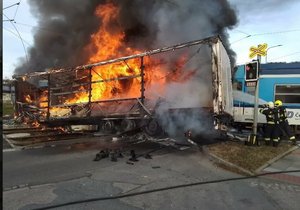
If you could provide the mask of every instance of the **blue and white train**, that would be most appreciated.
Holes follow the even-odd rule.
[[[287,109],[288,121],[291,126],[298,135],[300,132],[300,62],[295,62],[293,63],[275,63],[261,64],[259,76],[259,94],[260,104],[265,103],[270,101],[281,100]],[[245,66],[242,65],[237,67],[234,76],[233,86],[237,91],[234,92],[234,121],[243,124],[253,124],[253,106],[254,102],[255,88],[245,82]],[[266,117],[259,113],[258,122],[261,125],[266,122],[265,118]]]

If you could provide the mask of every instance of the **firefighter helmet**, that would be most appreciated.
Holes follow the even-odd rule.
[[[275,106],[282,106],[282,101],[280,100],[276,100],[275,102]]]
[[[268,101],[268,107],[270,108],[274,108],[274,104],[271,100],[269,103]]]

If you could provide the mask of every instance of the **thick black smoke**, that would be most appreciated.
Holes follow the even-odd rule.
[[[34,46],[29,49],[29,58],[28,62],[23,58],[20,65],[15,70],[16,74],[38,71],[44,71],[48,68],[69,67],[78,65],[85,61],[86,57],[82,52],[84,47],[89,43],[90,35],[98,29],[100,23],[94,15],[94,10],[101,1],[97,0],[90,1],[80,0],[29,0],[31,12],[38,20],[38,26],[34,33]]]
[[[227,0],[159,0],[30,0],[31,12],[38,20],[38,28],[35,32],[34,39],[34,46],[29,49],[29,58],[28,62],[23,58],[18,66],[15,70],[15,73],[20,74],[36,71],[44,71],[48,68],[56,68],[73,67],[79,65],[85,64],[89,55],[84,51],[84,47],[89,43],[91,34],[96,32],[102,22],[93,14],[98,5],[110,2],[117,4],[120,8],[120,16],[117,24],[122,27],[125,34],[125,42],[129,45],[144,50],[148,50],[158,47],[176,44],[182,42],[189,41],[219,34],[222,38],[223,42],[231,56],[231,60],[234,62],[235,53],[229,48],[226,30],[231,28],[236,24],[237,20],[234,10],[230,6]]]

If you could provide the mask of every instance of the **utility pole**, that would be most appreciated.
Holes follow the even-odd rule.
[[[252,85],[255,87],[255,97],[254,101],[253,118],[253,127],[252,134],[248,136],[248,141],[244,143],[246,144],[255,145],[259,145],[257,138],[258,117],[259,94],[259,75],[261,67],[260,62],[261,64],[261,56],[266,56],[268,48],[266,47],[269,46],[265,43],[261,44],[256,47],[254,46],[250,47],[250,52],[249,57],[252,58],[256,55],[257,55],[256,69],[254,67],[253,69],[253,64],[249,66],[249,64],[247,65],[248,67],[245,77],[246,82],[251,81],[255,82],[256,83]],[[251,75],[255,75],[256,76],[251,76]]]
[[[259,55],[257,55],[258,67],[258,72],[256,84],[255,89],[255,98],[254,105],[253,122],[253,134],[255,137],[256,139],[257,135],[257,131],[258,117],[258,112],[259,96],[259,78],[260,66],[261,56]]]
[[[254,104],[253,109],[253,124],[252,131],[251,135],[248,136],[247,144],[250,145],[258,145],[257,136],[258,113],[259,95],[259,75],[260,67],[261,55],[257,55],[257,60],[253,60],[253,61],[245,65],[245,78],[246,84],[247,86],[251,86],[255,88],[255,95],[253,103]]]
[[[248,140],[247,141],[248,145],[259,145],[258,141],[257,140],[257,135],[258,113],[259,95],[259,77],[260,63],[261,57],[259,56],[261,55],[257,56],[257,78],[255,82],[255,93],[254,102],[253,117],[253,121],[252,134],[248,136]],[[246,145],[246,142],[245,143]]]

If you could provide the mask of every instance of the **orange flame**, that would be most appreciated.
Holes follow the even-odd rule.
[[[93,67],[92,72],[92,82],[91,101],[96,101],[106,99],[130,97],[140,97],[141,85],[140,68],[141,68],[140,59],[131,59],[123,63],[115,63],[103,66]],[[113,3],[108,3],[97,7],[95,14],[102,21],[101,26],[96,33],[91,35],[91,42],[87,45],[85,50],[91,55],[88,60],[88,63],[94,63],[105,60],[122,56],[141,53],[141,51],[126,46],[125,39],[125,33],[118,24],[119,10]],[[193,71],[187,74],[183,74],[183,67],[187,60],[187,56],[182,56],[174,65],[171,70],[166,70],[161,64],[165,61],[154,59],[150,60],[148,57],[144,57],[145,72],[145,84],[146,88],[154,84],[159,88],[160,92],[164,92],[165,84],[169,82],[183,82],[187,80],[196,73]],[[74,97],[65,100],[65,104],[84,103],[89,101],[89,93],[87,92],[82,92],[76,93]],[[46,107],[48,106],[47,102],[48,92],[44,91],[40,98],[40,107]],[[52,107],[49,111],[53,113],[63,111],[70,111],[70,108],[56,108]],[[134,78],[122,80],[114,80],[112,79],[128,76],[138,76]],[[88,89],[82,86],[78,90],[86,90]],[[95,82],[101,80],[106,82]]]
[[[32,103],[33,102],[30,95],[25,95],[24,97],[26,102],[28,103]]]
[[[40,123],[39,123],[36,121],[34,121],[31,125],[34,127],[40,127]]]
[[[44,90],[40,96],[39,101],[39,106],[42,108],[44,108],[48,106],[48,90],[45,90],[45,92]]]
[[[53,129],[61,132],[67,132],[68,130],[66,128],[62,127],[56,127]]]
[[[102,24],[99,30],[91,36],[91,43],[85,48],[90,52],[94,52],[87,62],[94,63],[102,60],[106,60],[111,58],[124,56],[124,50],[126,54],[133,54],[140,53],[140,51],[134,50],[128,47],[124,44],[124,32],[119,27],[112,30],[110,24],[112,22],[116,23],[119,14],[119,10],[113,3],[107,3],[109,4],[102,5],[97,8],[95,14],[97,16],[102,20]],[[120,98],[124,96],[123,94],[126,93],[126,97],[138,97],[140,93],[140,86],[141,78],[137,78],[124,81],[115,81],[92,83],[92,96],[91,100],[95,101],[103,99]],[[92,74],[92,81],[107,80],[115,78],[137,75],[140,73],[140,64],[138,60],[130,60],[125,64],[116,63],[111,65],[94,68]],[[76,94],[76,97],[67,101],[67,103],[75,103],[88,102],[89,98],[88,93],[84,93]],[[81,90],[84,89],[82,86]]]

